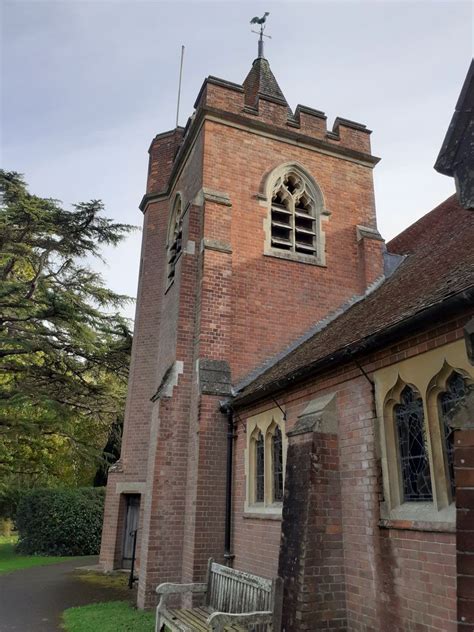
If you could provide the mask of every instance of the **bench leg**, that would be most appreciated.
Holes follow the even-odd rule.
[[[156,619],[155,628],[155,632],[161,632],[162,625],[161,614],[159,610],[159,608],[157,608],[156,613]]]

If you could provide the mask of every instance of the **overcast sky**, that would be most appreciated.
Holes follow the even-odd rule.
[[[285,96],[293,108],[299,103],[327,112],[329,127],[337,115],[366,124],[372,131],[372,151],[383,159],[374,170],[379,229],[387,240],[453,193],[453,180],[434,172],[433,166],[455,106],[473,51],[473,3],[464,1],[294,2],[270,1],[232,2],[109,0],[1,1],[1,95],[1,167],[24,173],[33,193],[62,199],[65,204],[101,197],[110,217],[138,225],[143,221],[137,206],[145,190],[148,146],[155,133],[174,128],[180,49],[182,43],[186,46],[180,123],[185,125],[204,77],[212,74],[241,84],[256,54],[256,36],[250,32],[249,18],[270,10],[266,55]],[[139,261],[140,234],[136,234],[115,250],[107,251],[108,267],[102,270],[109,285],[119,292],[135,296]]]

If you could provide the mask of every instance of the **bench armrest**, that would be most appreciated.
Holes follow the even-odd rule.
[[[207,583],[190,583],[186,584],[170,583],[161,583],[156,589],[156,593],[159,595],[182,594],[187,593],[205,593],[207,590]]]
[[[156,588],[156,592],[160,597],[157,609],[157,615],[166,609],[166,601],[170,595],[193,593],[199,593],[203,594],[207,592],[207,583],[190,583],[186,584],[168,583],[162,583]]]
[[[239,624],[248,625],[252,624],[256,625],[261,624],[269,624],[273,622],[273,611],[254,611],[256,612],[244,613],[235,613],[215,612],[210,615],[207,620],[207,624],[213,632],[222,632],[225,626],[231,624]]]

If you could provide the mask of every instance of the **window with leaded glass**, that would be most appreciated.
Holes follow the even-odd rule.
[[[394,413],[398,439],[401,472],[403,489],[403,496],[405,501],[427,501],[432,500],[432,495],[430,469],[426,445],[426,438],[424,426],[424,417],[422,400],[413,388],[406,386],[401,393],[400,402],[394,409]]]
[[[444,441],[444,451],[449,475],[449,479],[452,498],[454,498],[455,492],[454,465],[454,432],[450,425],[451,422],[450,415],[455,406],[465,398],[467,389],[465,380],[459,373],[455,372],[449,377],[446,386],[446,390],[438,396],[439,417],[442,423],[442,429]]]
[[[176,263],[182,251],[182,204],[181,195],[176,195],[170,222],[168,241],[167,259],[168,271],[167,277],[169,284],[174,280]]]
[[[265,448],[263,435],[259,431],[255,443],[255,502],[264,502],[265,496],[265,455],[264,457]]]
[[[316,257],[317,253],[316,212],[316,204],[304,179],[295,172],[292,171],[278,178],[273,190],[271,205],[271,247],[283,251]]]
[[[280,428],[277,426],[273,434],[271,445],[272,449],[273,489],[273,502],[283,502],[283,453],[282,436]]]

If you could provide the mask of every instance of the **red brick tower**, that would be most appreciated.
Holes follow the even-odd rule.
[[[370,153],[369,131],[362,125],[337,117],[331,131],[327,131],[325,113],[299,105],[293,114],[265,58],[258,56],[242,86],[210,76],[205,80],[187,126],[157,135],[151,143],[147,190],[140,206],[145,215],[134,341],[121,461],[109,475],[101,559],[106,570],[122,566],[129,562],[130,546],[126,533],[133,527],[139,503],[138,552],[140,571],[138,603],[141,607],[154,604],[154,588],[162,581],[191,581],[203,578],[208,557],[223,561],[224,545],[226,442],[227,425],[219,403],[231,395],[231,389],[293,343],[315,324],[361,293],[383,275],[383,244],[376,228],[372,170],[377,161]],[[242,470],[236,462],[235,485]]]

